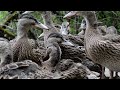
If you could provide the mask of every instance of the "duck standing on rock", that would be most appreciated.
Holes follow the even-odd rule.
[[[43,11],[42,14],[43,19],[44,23],[48,28],[49,26],[49,29],[47,30],[43,30],[44,38],[44,43],[46,50],[47,48],[45,58],[43,59],[44,63],[43,61],[44,68],[50,71],[52,71],[58,62],[60,61],[62,52],[61,53],[61,49],[59,45],[60,43],[69,45],[69,42],[66,40],[64,38],[53,24],[53,22],[51,18],[51,12],[49,11]]]
[[[97,22],[98,26],[98,28],[100,32],[103,36],[106,35],[110,36],[109,35],[117,34],[117,29],[113,26],[109,26],[108,28],[105,24],[104,26],[102,22]],[[85,34],[86,27],[86,23],[85,19],[83,19],[81,25],[80,30],[81,28],[81,31],[78,35],[82,36],[83,35]],[[113,77],[113,73],[114,72],[110,71],[110,76],[109,76],[111,80]],[[106,68],[102,67],[103,70],[102,70],[105,74],[106,72]],[[105,78],[104,74],[102,73],[103,74],[101,78]],[[116,77],[118,77],[117,73],[116,72]],[[83,37],[84,37],[85,36],[83,36]]]
[[[58,45],[63,44],[67,44],[64,39],[62,35],[58,33],[51,33],[48,37],[47,48],[46,55],[44,59],[45,63],[45,65],[49,65],[47,67],[52,70],[54,69],[53,66],[54,68],[61,59],[62,52],[60,46]],[[69,46],[69,43],[68,44]]]
[[[33,27],[44,29],[48,29],[48,27],[37,21],[32,15],[28,14],[22,14],[19,20],[18,19],[17,30],[17,34],[16,41],[13,46],[13,60],[14,62],[26,60],[31,60],[35,62],[40,65],[41,65],[41,61],[40,63],[39,58],[36,57],[33,52],[32,47],[29,42],[28,39],[28,34],[27,34],[30,29],[31,28],[35,28]]]
[[[118,35],[111,35],[107,36],[109,35],[102,36],[99,32],[97,26],[95,25],[97,21],[96,15],[94,11],[71,11],[71,12],[64,16],[64,18],[67,18],[72,16],[77,15],[83,16],[86,22],[87,27],[86,25],[85,40],[85,47],[87,56],[92,60],[97,63],[100,64],[105,67],[109,68],[110,70],[119,72],[120,70],[120,36]]]

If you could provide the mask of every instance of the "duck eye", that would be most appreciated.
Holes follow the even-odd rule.
[[[31,23],[31,25],[35,25],[35,23]]]

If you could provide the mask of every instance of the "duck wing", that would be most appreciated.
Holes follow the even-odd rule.
[[[117,56],[120,56],[120,35],[104,35],[106,36],[102,36],[102,39],[104,40],[100,40],[99,45],[100,43],[100,46],[104,48],[106,52],[110,52],[109,53],[109,54]],[[107,50],[108,51],[106,51],[106,50]]]
[[[120,35],[115,34],[111,35],[109,34],[101,37],[104,39],[102,40],[113,43],[114,44],[120,44]]]

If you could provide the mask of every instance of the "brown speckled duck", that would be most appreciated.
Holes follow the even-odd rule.
[[[103,35],[116,34],[117,34],[117,29],[113,26],[111,26],[107,27],[107,26],[102,24],[102,22],[97,22],[98,26],[98,28],[101,34]],[[78,35],[83,36],[84,39],[84,36],[86,28],[86,22],[84,18],[81,23],[80,30],[82,31],[78,33]],[[110,79],[114,78],[113,77],[113,73],[114,72],[110,71]],[[103,71],[105,74],[105,68],[103,66]],[[104,73],[101,78],[105,78]],[[116,72],[116,77],[119,77],[117,74]]]
[[[86,26],[87,24],[86,28],[85,37],[85,47],[87,56],[92,60],[97,63],[102,65],[103,66],[108,68],[113,71],[120,71],[120,36],[118,35],[108,35],[102,36],[98,30],[97,26],[95,25],[97,21],[97,19],[94,11],[73,11],[64,16],[64,18],[67,18],[72,16],[77,15],[83,16],[86,21]]]
[[[37,28],[48,29],[47,26],[44,25],[36,20],[32,15],[28,14],[22,14],[19,20],[18,19],[17,30],[17,35],[15,44],[13,46],[13,60],[14,62],[19,61],[27,60],[31,60],[39,64],[40,66],[41,64],[41,62],[40,62],[38,57],[35,56],[33,52],[32,47],[29,42],[28,40],[28,36],[27,34],[30,28],[32,28],[36,27]]]

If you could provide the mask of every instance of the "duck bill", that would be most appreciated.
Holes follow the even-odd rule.
[[[63,17],[64,18],[69,18],[77,15],[78,11],[72,11],[70,12]]]
[[[37,24],[39,23],[35,24],[35,27],[41,29],[50,29],[48,27],[41,23]]]
[[[67,41],[62,42],[61,44],[65,45],[74,46],[72,43],[66,40]]]

